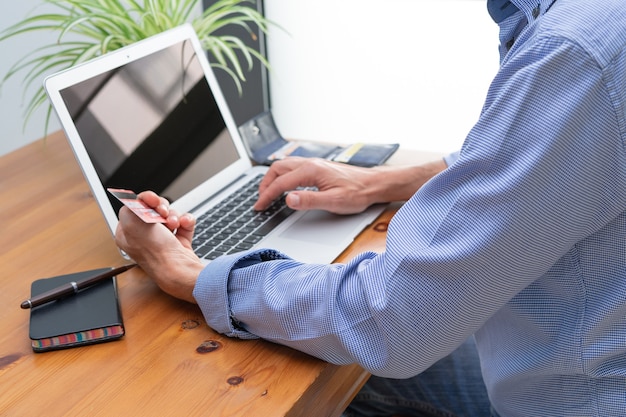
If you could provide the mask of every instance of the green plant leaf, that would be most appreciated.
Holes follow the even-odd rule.
[[[26,71],[23,81],[23,90],[25,95],[40,77],[62,70],[187,22],[192,24],[203,46],[213,57],[211,66],[224,71],[231,77],[240,95],[245,80],[244,65],[248,71],[253,67],[254,59],[269,68],[268,60],[256,49],[248,46],[240,39],[233,36],[215,35],[216,31],[228,26],[242,26],[254,39],[252,27],[256,26],[266,34],[270,25],[279,26],[267,19],[254,8],[255,0],[219,0],[194,18],[194,12],[199,5],[200,0],[42,0],[47,4],[56,8],[56,12],[48,12],[30,16],[0,32],[0,41],[35,32],[56,32],[56,42],[33,50],[13,64],[0,81],[0,86],[20,73]],[[24,127],[37,109],[47,102],[47,95],[41,86],[31,97],[26,108]],[[52,110],[49,106],[46,116],[46,134]]]

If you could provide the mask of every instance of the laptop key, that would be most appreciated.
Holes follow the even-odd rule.
[[[283,210],[279,211],[265,223],[252,233],[258,236],[265,236],[270,232],[278,225],[283,221],[291,214],[295,211],[285,206]]]
[[[262,177],[260,174],[238,193],[217,204],[210,212],[198,219],[193,244],[198,256],[208,259],[213,259],[224,254],[249,249],[261,240],[263,236],[271,231],[293,211],[287,207],[283,199],[277,201],[265,211],[258,212],[251,209],[258,195],[257,188]]]

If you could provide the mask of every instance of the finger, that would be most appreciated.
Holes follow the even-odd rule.
[[[132,227],[136,227],[144,222],[132,211],[128,207],[124,206],[120,209],[118,217],[119,219],[119,223],[126,229]]]
[[[326,191],[318,191],[300,190],[290,192],[286,197],[286,204],[291,208],[295,210],[322,210],[337,214],[349,214],[360,213],[368,207],[360,201],[347,197],[343,191],[339,189],[331,189]]]
[[[257,200],[253,206],[253,209],[259,211],[264,210],[270,206],[273,201],[274,201],[284,193],[281,187],[275,186],[267,188],[263,191],[259,191],[259,196]]]
[[[274,178],[272,182],[268,184],[263,188],[259,187],[259,196],[253,208],[256,210],[262,210],[268,207],[274,201],[280,197],[286,192],[294,190],[300,187],[306,187],[314,185],[315,177],[312,170],[309,165],[301,165],[294,169],[289,169]],[[283,170],[278,170],[274,172],[280,174]]]
[[[181,227],[180,224],[180,217],[181,217],[178,211],[174,209],[170,208],[166,217],[166,221],[165,226],[172,231],[174,231]]]
[[[131,210],[124,206],[119,210],[119,221],[116,230],[115,239],[118,246],[125,251],[130,247],[129,239],[132,239],[133,233],[138,227],[142,227],[143,221],[138,218]]]
[[[279,177],[301,166],[302,162],[302,157],[289,157],[282,160],[276,161],[272,164],[262,180],[259,185],[259,191],[262,192],[268,187]]]
[[[156,210],[160,214],[164,217],[168,218],[170,208],[169,201],[163,197],[160,196],[152,191],[144,191],[137,195],[143,201],[150,207]]]
[[[127,243],[126,238],[124,233],[124,229],[122,225],[122,222],[118,222],[114,236],[115,242],[118,247],[123,250],[127,247]]]
[[[180,218],[180,224],[178,229],[176,235],[183,245],[191,249],[191,244],[193,237],[196,221],[195,217],[188,213],[181,215]]]
[[[152,191],[144,191],[140,193],[139,192],[138,197],[151,207],[156,207],[162,203],[161,198],[159,195]]]

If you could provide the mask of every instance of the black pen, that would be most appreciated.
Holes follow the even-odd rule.
[[[21,303],[21,309],[27,309],[32,308],[67,296],[75,294],[80,290],[94,285],[102,281],[122,273],[136,266],[138,264],[128,264],[97,275],[74,282],[74,281],[60,286],[45,292]]]

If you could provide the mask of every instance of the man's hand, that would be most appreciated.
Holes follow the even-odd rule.
[[[161,215],[167,218],[167,224],[147,224],[125,207],[120,210],[119,221],[115,236],[116,244],[141,266],[144,271],[152,278],[163,291],[178,298],[195,303],[192,293],[196,280],[204,265],[192,250],[191,242],[195,225],[195,218],[189,214],[180,215],[169,208],[169,203],[163,198],[152,192],[144,192],[138,195],[146,204],[158,211]]]
[[[287,191],[286,202],[289,207],[298,210],[320,209],[339,214],[348,214],[361,212],[373,204],[407,200],[429,179],[447,167],[443,159],[417,166],[403,167],[382,166],[371,168],[365,168],[314,158],[290,157],[274,162],[259,185],[259,197],[254,207],[257,210],[263,210]]]
[[[375,173],[370,169],[362,168],[315,158],[290,157],[283,160],[274,162],[260,184],[259,189],[259,198],[254,207],[257,210],[263,210],[284,193],[289,192],[286,198],[287,205],[292,208],[298,210],[321,209],[340,214],[360,213],[373,203],[371,182]],[[313,187],[317,190],[306,190]]]

